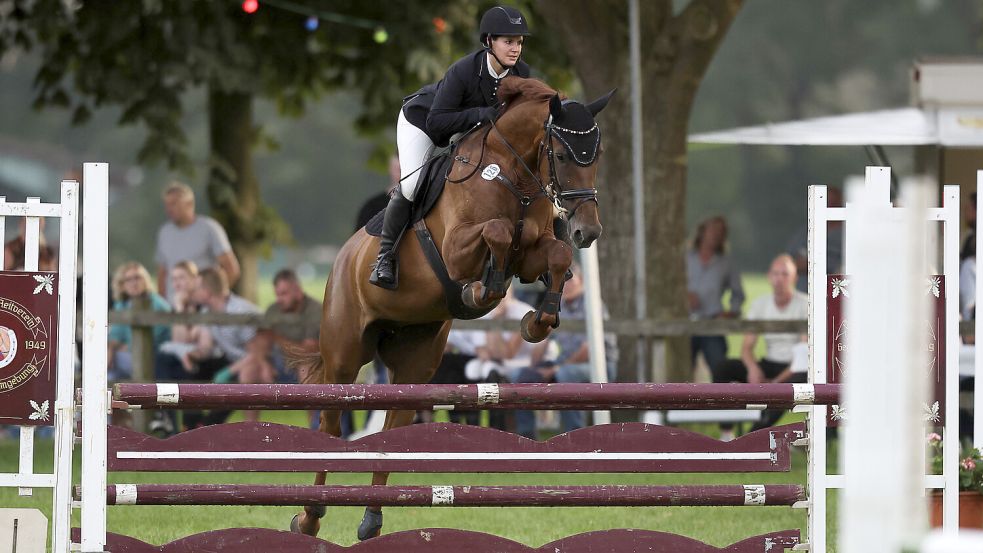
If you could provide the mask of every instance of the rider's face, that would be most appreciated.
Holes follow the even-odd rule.
[[[492,51],[501,63],[505,64],[510,67],[514,65],[518,60],[521,54],[523,42],[523,36],[499,36],[490,41]]]

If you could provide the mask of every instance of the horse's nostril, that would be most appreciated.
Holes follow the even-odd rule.
[[[579,244],[582,243],[584,237],[583,234],[582,230],[577,229],[579,230],[574,231],[573,236],[575,243]]]

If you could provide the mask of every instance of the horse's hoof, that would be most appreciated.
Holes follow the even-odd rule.
[[[383,525],[383,516],[381,511],[376,512],[366,507],[365,513],[358,529],[357,535],[359,540],[364,541],[379,536]]]
[[[550,324],[541,323],[537,323],[535,319],[536,315],[536,311],[529,311],[522,319],[520,323],[520,335],[526,342],[533,343],[537,343],[542,341],[550,334],[551,328]],[[544,315],[543,318],[544,320],[549,315]]]
[[[302,525],[301,521],[301,517],[304,513],[296,514],[292,519],[289,526],[291,532],[294,533],[303,534],[311,536],[316,536],[319,530],[320,523],[318,519],[314,518],[312,523],[308,525]],[[312,518],[305,515],[305,520]]]
[[[462,302],[469,308],[475,310],[480,310],[485,308],[487,306],[479,304],[483,286],[480,281],[473,281],[464,286],[461,294]]]

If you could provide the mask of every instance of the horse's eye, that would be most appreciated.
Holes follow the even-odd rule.
[[[560,152],[559,151],[556,155],[556,157],[560,162],[565,161],[566,157],[564,153]]]

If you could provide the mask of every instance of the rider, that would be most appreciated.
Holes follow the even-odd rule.
[[[506,6],[497,6],[486,11],[479,24],[479,38],[482,48],[460,59],[449,68],[441,81],[425,86],[405,99],[397,121],[397,142],[401,173],[400,186],[395,187],[385,212],[379,254],[369,282],[387,289],[395,289],[397,285],[396,241],[408,222],[422,169],[418,170],[434,145],[444,147],[454,134],[466,131],[481,122],[494,119],[503,107],[497,99],[497,90],[501,79],[511,74],[521,77],[529,77],[529,66],[519,59],[524,37],[530,35],[525,18],[517,9]]]

